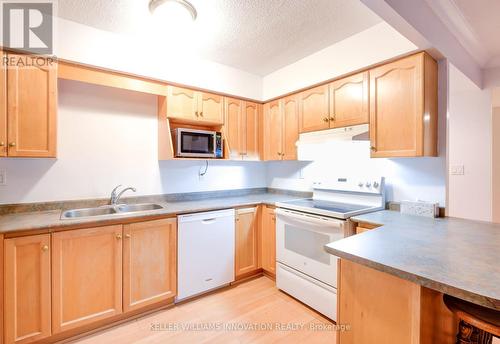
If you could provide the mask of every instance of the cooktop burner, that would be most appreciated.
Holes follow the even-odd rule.
[[[284,203],[301,207],[313,208],[328,211],[339,213],[347,213],[355,211],[363,210],[369,208],[365,205],[360,205],[340,203],[328,201],[320,200],[316,200],[312,199],[302,199],[285,202]]]
[[[384,177],[376,178],[373,177],[364,181],[353,178],[337,178],[331,179],[329,183],[317,182],[313,183],[313,198],[299,199],[277,203],[277,206],[283,208],[311,214],[315,214],[340,219],[347,219],[353,216],[383,209],[385,206],[385,181]]]

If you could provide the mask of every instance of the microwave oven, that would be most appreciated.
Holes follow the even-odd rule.
[[[220,132],[183,128],[177,128],[173,130],[174,134],[174,142],[175,156],[178,157],[203,158],[223,158],[223,153],[222,136]]]

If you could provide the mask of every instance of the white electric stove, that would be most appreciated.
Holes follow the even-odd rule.
[[[337,299],[337,257],[329,254],[324,250],[324,246],[331,242],[345,238],[353,233],[352,225],[348,219],[352,216],[384,209],[385,205],[385,178],[381,178],[362,179],[337,178],[334,182],[325,183],[321,182],[314,183],[314,190],[312,198],[277,203],[276,217],[277,287],[305,303],[336,322],[337,318],[336,309]]]

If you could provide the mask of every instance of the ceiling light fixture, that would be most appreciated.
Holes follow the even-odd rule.
[[[186,0],[151,0],[149,4],[149,10],[153,15],[157,9],[163,5],[170,3],[171,4],[177,4],[181,6],[187,10],[191,16],[192,20],[194,21],[197,17],[197,13],[196,9],[191,3]]]

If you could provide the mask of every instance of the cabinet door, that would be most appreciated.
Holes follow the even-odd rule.
[[[56,333],[75,328],[122,313],[122,225],[117,225],[59,232],[52,234],[52,269],[53,273],[52,286],[52,332]]]
[[[55,157],[56,153],[57,125],[56,121],[57,101],[57,67],[55,63],[51,64],[47,63],[43,66],[12,66],[7,69],[7,90],[8,152],[8,156],[19,157]],[[9,54],[9,58],[13,58],[17,60],[27,58],[22,55]]]
[[[224,97],[210,93],[200,92],[198,94],[199,103],[197,112],[194,113],[198,115],[198,121],[203,122],[210,124],[215,124],[222,125],[224,122]]]
[[[5,65],[2,63],[0,66],[0,157],[7,156],[7,75]],[[0,51],[0,59],[1,57],[3,62],[6,54],[2,51]]]
[[[226,97],[225,102],[225,121],[224,130],[226,143],[229,148],[229,158],[236,160],[241,160],[241,154],[243,147],[241,147],[241,135],[242,109],[243,105],[241,100],[232,98]]]
[[[299,129],[301,133],[327,129],[329,128],[329,89],[328,85],[322,85],[309,90],[304,91],[300,93],[300,118]]]
[[[167,117],[180,120],[194,121],[198,118],[195,114],[198,110],[198,101],[197,92],[189,89],[172,86],[167,86]]]
[[[296,144],[299,138],[299,127],[298,129],[299,121],[299,106],[297,96],[288,96],[283,101],[283,146],[283,160],[297,160],[297,148]]]
[[[283,132],[282,127],[283,125],[282,106],[279,100],[264,104],[264,160],[282,160],[283,145],[282,147],[283,140],[282,137]]]
[[[330,126],[335,128],[368,123],[369,112],[368,87],[369,83],[368,76],[368,72],[364,72],[352,76],[335,81],[330,84]]]
[[[251,208],[237,209],[236,214],[236,224],[235,247],[235,276],[237,278],[243,275],[250,274],[258,269],[258,236],[257,207],[253,207]]]
[[[243,110],[243,125],[241,129],[244,133],[243,138],[244,136],[244,147],[243,160],[259,160],[259,119],[260,105],[252,102],[246,102],[245,100]]]
[[[264,206],[262,216],[262,233],[261,244],[262,264],[262,268],[266,271],[272,274],[276,274],[276,226],[275,209],[271,207]]]
[[[177,233],[176,218],[128,224],[124,226],[123,261],[123,301],[124,311],[130,311],[158,302],[166,300],[176,295],[177,253]]]
[[[4,240],[5,250],[5,277],[4,281],[5,285],[5,343],[26,343],[35,341],[51,335],[50,323],[51,319],[51,312],[50,305],[51,301],[50,288],[50,235],[46,234],[9,239]]]
[[[372,148],[372,157],[408,157],[421,155],[423,150],[423,55],[418,54],[370,70],[370,136]]]

